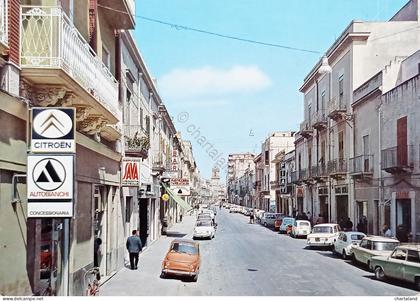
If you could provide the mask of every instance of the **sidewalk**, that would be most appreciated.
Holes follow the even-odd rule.
[[[157,290],[163,294],[176,294],[179,285],[179,281],[172,281],[165,279],[160,279],[162,261],[169,247],[171,241],[176,238],[186,238],[191,239],[196,217],[194,213],[192,216],[184,216],[182,223],[175,224],[168,232],[168,236],[163,236],[155,242],[143,252],[139,255],[139,263],[138,270],[131,270],[126,263],[126,267],[121,270],[113,277],[103,284],[100,289],[100,295],[107,296],[111,296],[156,295]]]

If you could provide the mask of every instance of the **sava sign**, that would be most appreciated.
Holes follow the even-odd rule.
[[[140,184],[140,159],[125,158],[122,162],[122,178],[121,183],[122,181],[122,186],[139,186]]]

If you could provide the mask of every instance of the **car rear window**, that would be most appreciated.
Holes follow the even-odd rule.
[[[303,221],[302,222],[298,222],[298,225],[301,226],[308,226],[311,224],[309,222]]]
[[[373,242],[373,250],[382,251],[392,251],[400,244],[397,242]]]
[[[180,243],[175,243],[171,246],[171,250],[176,252],[179,253],[184,253],[192,255],[194,255],[198,253],[198,249],[194,246],[190,244]]]
[[[352,239],[350,240],[361,240],[366,236],[359,234],[351,234],[350,238]]]
[[[328,226],[317,226],[319,227],[314,227],[313,229],[313,233],[332,233],[332,228]]]

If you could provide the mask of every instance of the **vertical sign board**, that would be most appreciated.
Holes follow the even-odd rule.
[[[32,119],[31,140],[30,150],[34,153],[75,153],[75,108],[32,108],[31,121]]]
[[[124,158],[122,161],[121,181],[121,185],[124,186],[134,186],[139,187],[140,185],[140,166],[141,162],[140,159],[132,158]]]
[[[27,160],[27,188],[28,210],[28,217],[33,217],[44,218],[51,217],[55,218],[64,217],[73,217],[73,201],[74,179],[74,155],[37,155],[29,154]]]
[[[189,196],[191,195],[189,183],[189,179],[185,178],[171,178],[170,181],[170,185],[173,192],[178,195],[183,196]]]

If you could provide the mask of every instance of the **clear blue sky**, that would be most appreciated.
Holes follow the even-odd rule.
[[[209,156],[209,146],[204,149],[196,139],[200,133],[225,159],[230,152],[260,152],[262,142],[269,133],[278,130],[298,130],[303,114],[303,98],[298,90],[304,78],[320,57],[353,19],[364,20],[387,20],[409,0],[190,0],[136,0],[136,14],[177,24],[250,39],[319,51],[320,55],[257,45],[215,37],[153,23],[137,18],[135,36],[146,63],[153,76],[157,78],[159,91],[174,121],[177,130],[181,131],[184,139],[192,141],[194,154],[203,177],[209,177],[215,161]],[[180,123],[176,116],[182,112],[188,112],[187,122]],[[199,128],[194,137],[187,131]]]

